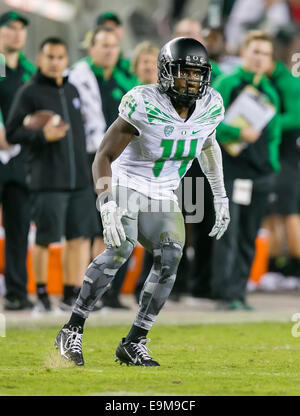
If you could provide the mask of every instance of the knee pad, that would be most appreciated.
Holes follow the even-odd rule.
[[[163,242],[161,245],[161,264],[162,268],[167,268],[171,271],[175,271],[171,274],[176,273],[180,261],[182,256],[183,250],[181,246],[176,242],[168,241],[170,242]]]
[[[119,267],[125,263],[126,261],[130,256],[132,252],[134,247],[132,243],[128,240],[127,240],[123,242],[122,243],[120,247],[110,247],[106,249],[103,253],[105,256],[105,262],[108,264],[119,264]]]
[[[110,248],[106,250],[105,251],[109,252],[110,256],[114,256],[113,257],[114,262],[119,262],[123,264],[130,256],[131,255],[134,248],[134,244],[129,240],[125,240],[121,245],[120,247],[116,247]]]
[[[110,276],[114,276],[120,267],[124,264],[131,254],[134,247],[132,243],[128,240],[122,242],[121,247],[109,247],[102,253],[95,258],[89,266],[86,274],[88,275],[93,274],[93,269],[101,271],[108,277]]]

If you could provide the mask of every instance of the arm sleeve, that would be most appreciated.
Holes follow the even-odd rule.
[[[23,121],[26,115],[34,113],[36,110],[34,107],[34,102],[32,96],[28,90],[28,88],[21,87],[18,91],[13,101],[8,117],[6,124],[6,131],[7,141],[13,144],[17,143],[39,147],[48,143],[45,138],[42,130],[36,131],[25,129],[23,126]]]
[[[211,188],[214,197],[226,197],[226,192],[224,184],[223,172],[222,155],[221,150],[217,141],[215,137],[215,130],[206,140],[202,149],[200,156],[198,157],[199,163],[203,172],[207,178]]]

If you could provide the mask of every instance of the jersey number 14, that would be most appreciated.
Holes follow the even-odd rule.
[[[198,139],[194,139],[190,141],[190,147],[189,152],[187,156],[183,156],[185,144],[188,141],[182,140],[178,140],[176,149],[175,153],[173,157],[171,157],[174,144],[175,140],[167,139],[162,139],[160,147],[163,147],[163,151],[162,155],[159,159],[155,161],[153,169],[154,176],[157,177],[159,176],[163,168],[164,164],[167,160],[171,160],[182,161],[182,162],[178,170],[179,175],[181,178],[185,174],[189,161],[195,158],[197,146]]]

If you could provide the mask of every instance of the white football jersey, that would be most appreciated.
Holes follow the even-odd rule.
[[[152,84],[144,86],[135,87],[124,96],[119,107],[119,116],[136,128],[139,134],[134,136],[129,144],[118,158],[112,163],[112,184],[129,187],[155,199],[168,199],[177,200],[174,190],[178,188],[181,179],[190,167],[193,159],[199,156],[203,145],[209,136],[215,140],[214,133],[217,126],[224,118],[224,110],[222,98],[218,92],[210,88],[202,99],[196,101],[196,106],[191,116],[186,121],[180,117],[173,106],[169,97],[164,93],[159,92],[158,85]]]

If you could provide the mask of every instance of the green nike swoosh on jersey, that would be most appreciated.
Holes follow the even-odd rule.
[[[195,134],[201,131],[202,130],[197,130],[199,131],[192,131],[192,134]]]

